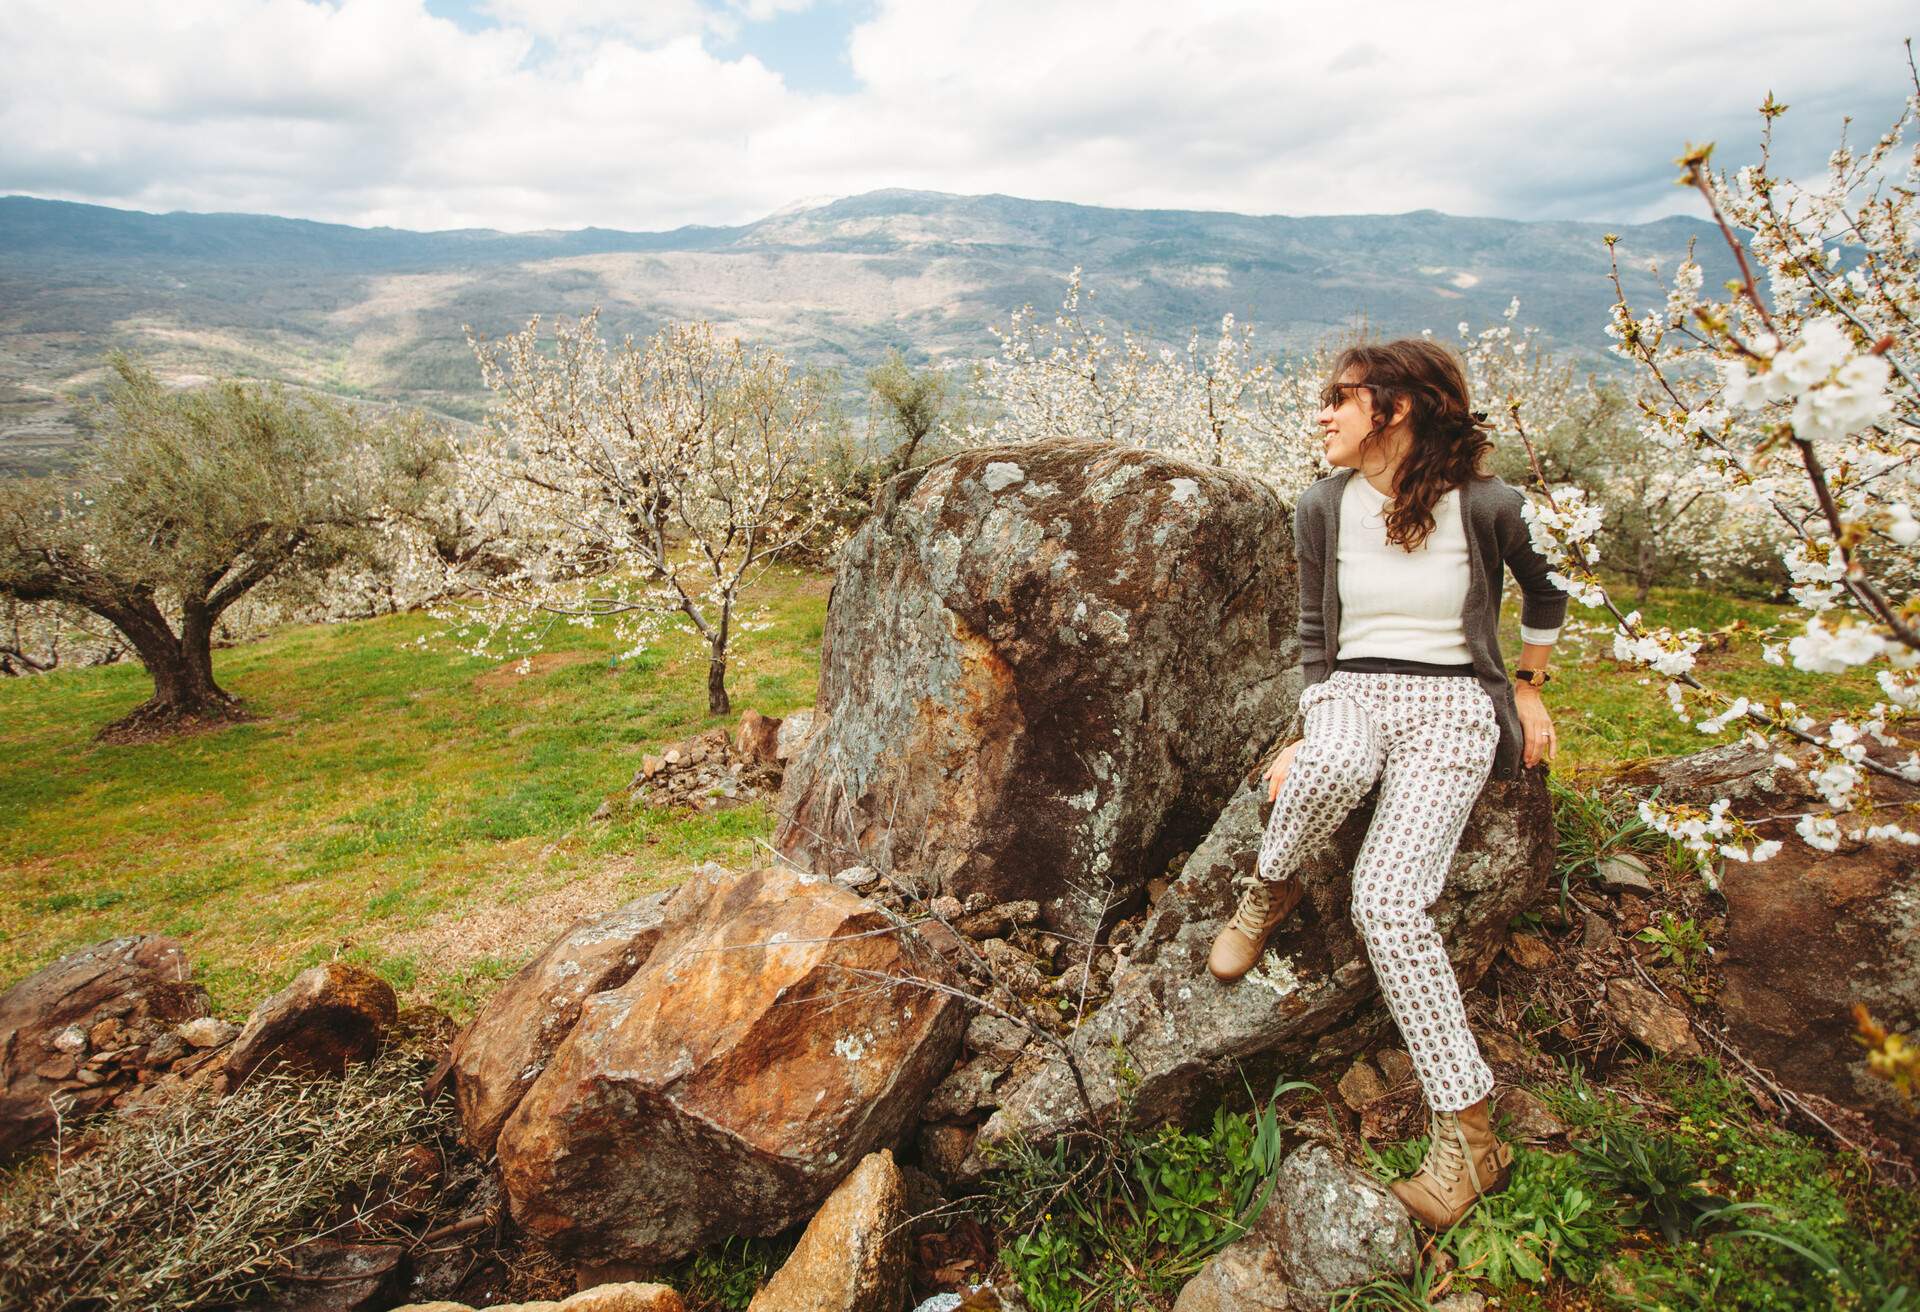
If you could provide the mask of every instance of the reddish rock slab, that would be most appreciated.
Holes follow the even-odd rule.
[[[1920,1035],[1920,857],[1914,848],[1876,842],[1828,854],[1790,841],[1771,861],[1749,865],[1729,864],[1720,884],[1728,906],[1725,950],[1720,961],[1726,983],[1718,999],[1730,1041],[1789,1088],[1818,1094],[1861,1112],[1910,1153],[1920,1153],[1920,1116],[1891,1083],[1872,1072],[1853,1037],[1852,1004],[1861,1002],[1882,1024],[1911,1036]]]
[[[1775,763],[1772,750],[1735,743],[1681,757],[1642,763],[1617,776],[1627,786],[1704,806],[1723,796],[1732,800],[1731,811],[1785,844],[1776,857],[1761,863],[1726,862],[1720,875],[1728,923],[1718,963],[1725,977],[1718,1000],[1728,1041],[1787,1088],[1825,1097],[1862,1114],[1910,1153],[1920,1153],[1920,1116],[1889,1082],[1872,1072],[1853,1037],[1852,1004],[1861,1002],[1885,1026],[1912,1036],[1920,1033],[1920,850],[1893,842],[1845,843],[1833,853],[1811,848],[1794,836],[1790,822],[1764,819],[1820,807],[1803,774]],[[1893,808],[1920,799],[1920,788],[1876,776],[1871,783],[1876,804]],[[1874,758],[1891,762],[1905,752],[1870,746]]]
[[[92,1054],[93,1033],[116,1042],[122,1036],[208,1015],[205,988],[188,980],[189,967],[182,946],[174,939],[151,934],[112,939],[71,953],[29,975],[0,996],[0,1157],[53,1132],[58,1105],[61,1116],[73,1118],[102,1108],[122,1090],[113,1081],[81,1084],[81,1069]]]
[[[831,1195],[809,1223],[786,1262],[750,1301],[748,1312],[900,1312],[908,1293],[909,1256],[904,1183],[889,1150],[869,1154]]]
[[[697,873],[668,904],[669,927],[637,972],[624,985],[585,997],[578,1022],[505,1122],[495,1147],[515,1221],[565,1254],[602,1261],[668,1262],[719,1236],[776,1233],[809,1215],[868,1152],[896,1143],[958,1052],[966,1018],[957,998],[903,981],[956,982],[943,962],[879,907],[818,876],[767,867],[737,875]]]
[[[632,901],[604,915],[577,922],[506,982],[459,1035],[452,1050],[452,1069],[464,1141],[483,1159],[491,1154],[501,1126],[573,1028],[585,998],[627,982],[651,953],[666,923],[663,909],[671,896],[670,889]]]
[[[1291,509],[1267,484],[1247,475],[1107,442],[1049,441],[967,451],[889,482],[871,516],[840,553],[823,635],[815,730],[785,772],[776,845],[782,854],[825,875],[858,863],[921,880],[924,889],[1000,903],[1034,898],[1048,927],[1085,934],[1144,902],[1147,882],[1201,838],[1265,745],[1283,731],[1300,689]]]
[[[257,1006],[228,1051],[225,1068],[234,1089],[260,1072],[282,1068],[319,1076],[338,1076],[350,1062],[371,1058],[398,1017],[398,999],[389,983],[368,971],[337,961],[312,967],[300,973],[289,985]]]

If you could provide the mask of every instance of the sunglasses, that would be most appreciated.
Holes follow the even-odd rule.
[[[1322,388],[1319,399],[1323,408],[1337,409],[1345,399],[1343,394],[1347,389],[1368,388],[1370,384],[1349,382],[1347,383],[1331,383]]]

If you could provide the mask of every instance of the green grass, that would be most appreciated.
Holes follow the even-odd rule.
[[[480,908],[506,908],[589,875],[616,872],[607,897],[659,887],[699,861],[748,862],[773,823],[765,805],[687,818],[637,808],[595,825],[589,815],[627,782],[643,752],[756,709],[775,716],[813,701],[828,577],[785,569],[766,576],[755,599],[773,607],[775,626],[736,642],[728,682],[737,710],[723,721],[705,714],[704,649],[678,634],[638,660],[613,664],[610,634],[558,627],[550,665],[523,676],[413,640],[440,627],[424,615],[297,629],[216,654],[216,674],[260,718],[215,732],[134,746],[95,743],[93,732],[146,698],[151,684],[134,664],[0,682],[0,876],[10,910],[0,931],[0,987],[68,950],[113,935],[149,930],[180,936],[221,1011],[236,1015],[305,965],[339,955],[364,962],[413,996],[467,1009],[541,943],[490,944],[453,957],[404,945],[406,931]],[[1569,633],[1558,649],[1548,701],[1563,734],[1558,774],[1647,755],[1694,751],[1712,742],[1667,711],[1659,681],[1615,664],[1607,640]],[[1775,623],[1779,609],[1698,590],[1658,590],[1644,610],[1651,621],[1688,615],[1700,624]],[[1736,689],[1806,697],[1826,679],[1761,664],[1751,645],[1703,659],[1704,672]],[[1843,701],[1864,704],[1876,690],[1867,676],[1842,680]]]
[[[1702,735],[1692,724],[1712,713],[1697,709],[1684,721],[1673,714],[1665,699],[1666,677],[1613,660],[1610,615],[1573,602],[1569,607],[1568,624],[1554,650],[1545,700],[1560,738],[1555,773],[1574,774],[1648,757],[1684,754],[1734,740],[1734,729],[1717,736]],[[1700,652],[1694,674],[1715,690],[1759,700],[1773,696],[1839,711],[1863,710],[1882,697],[1870,671],[1858,670],[1837,677],[1766,664],[1749,635],[1742,633],[1727,650]],[[1793,609],[1705,588],[1656,588],[1640,610],[1645,623],[1711,631],[1740,620],[1754,630],[1781,625],[1773,641],[1782,642],[1800,632]],[[1503,604],[1503,644],[1510,663],[1519,650],[1518,601],[1510,590]],[[1604,624],[1605,632],[1589,633],[1584,629]],[[1631,589],[1616,589],[1620,596],[1630,598]]]
[[[512,966],[501,960],[443,969],[382,948],[397,933],[473,905],[507,906],[596,868],[620,868],[619,891],[633,896],[706,859],[745,863],[773,824],[765,805],[679,819],[638,807],[609,826],[588,821],[600,801],[623,788],[646,751],[714,725],[731,726],[748,706],[774,716],[812,702],[827,583],[822,575],[783,569],[766,576],[752,600],[772,606],[774,627],[737,641],[730,663],[731,716],[707,716],[704,647],[678,634],[639,659],[613,665],[611,635],[559,628],[553,665],[521,676],[453,652],[409,645],[440,626],[424,615],[297,629],[215,655],[217,675],[260,719],[218,731],[137,746],[95,743],[92,733],[148,696],[151,683],[136,665],[108,667],[0,682],[0,873],[12,911],[0,933],[0,986],[71,949],[115,934],[154,931],[180,936],[220,1010],[237,1014],[306,965],[338,955],[368,964],[411,995],[467,1006]]]

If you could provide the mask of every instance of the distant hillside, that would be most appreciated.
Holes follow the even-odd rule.
[[[150,214],[22,197],[0,197],[0,468],[33,468],[57,459],[73,431],[71,400],[98,380],[101,355],[114,345],[143,353],[171,376],[238,374],[277,378],[341,394],[418,404],[472,419],[485,400],[461,324],[496,337],[538,313],[574,315],[601,304],[607,332],[645,334],[671,318],[709,317],[744,336],[853,377],[895,345],[917,359],[969,358],[994,349],[986,329],[1023,303],[1056,306],[1063,276],[1077,263],[1109,320],[1174,345],[1229,311],[1256,324],[1265,348],[1284,355],[1363,320],[1378,331],[1453,334],[1457,321],[1490,322],[1518,295],[1524,316],[1570,352],[1605,367],[1603,326],[1611,299],[1602,224],[1460,218],[1435,212],[1298,218],[1205,212],[1119,210],[1004,197],[889,190],[849,198],[732,228],[690,227],[655,234],[598,229],[537,233],[365,229],[256,215]],[[1707,225],[1678,217],[1619,230],[1632,293],[1644,301],[1661,294],[1642,266],[1651,257],[1670,267]],[[1717,260],[1718,241],[1701,241],[1703,255]]]

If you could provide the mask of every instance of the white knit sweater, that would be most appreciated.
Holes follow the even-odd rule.
[[[1435,528],[1418,550],[1411,552],[1387,542],[1385,528],[1386,498],[1363,476],[1349,477],[1340,511],[1337,551],[1340,618],[1336,658],[1385,657],[1440,664],[1467,664],[1471,659],[1462,620],[1469,580],[1469,560],[1458,488],[1448,490],[1433,506]],[[1555,642],[1560,629],[1536,629],[1522,625],[1522,642],[1548,644]]]

